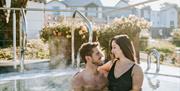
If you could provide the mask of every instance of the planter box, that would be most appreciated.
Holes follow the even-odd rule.
[[[48,41],[49,45],[50,55],[50,67],[53,68],[63,68],[67,66],[70,62],[71,56],[71,46],[70,42],[71,43],[67,38],[63,37],[53,37],[52,39]]]

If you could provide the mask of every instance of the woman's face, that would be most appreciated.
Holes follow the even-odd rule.
[[[120,58],[121,54],[122,56],[122,51],[119,46],[120,45],[116,44],[117,43],[113,40],[111,45],[112,47],[111,52],[115,57],[116,58]]]

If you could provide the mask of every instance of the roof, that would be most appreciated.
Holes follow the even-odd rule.
[[[178,10],[178,6],[175,4],[166,3],[162,4],[165,5],[160,8],[161,11],[165,11],[173,8],[177,10]]]
[[[64,0],[64,3],[68,4],[66,5],[73,7],[78,6],[82,7],[80,6],[86,6],[90,4],[94,4],[98,6],[103,6],[100,0]]]
[[[150,6],[146,6],[142,8],[140,9],[142,10],[151,10],[151,7]]]
[[[46,4],[48,4],[55,1],[61,3],[62,3],[67,6],[68,6],[64,1],[60,0],[49,0],[51,1],[47,1]]]
[[[124,3],[129,4],[129,0],[119,0],[117,4],[115,5],[116,7],[119,3],[124,2]]]

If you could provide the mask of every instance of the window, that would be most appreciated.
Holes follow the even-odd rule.
[[[147,16],[145,19],[149,21],[150,21],[150,20]]]
[[[57,6],[55,6],[54,5],[53,10],[59,10],[61,8]],[[53,12],[53,15],[58,16],[60,15],[60,12]]]
[[[93,7],[88,7],[87,10],[88,11],[87,16],[91,16],[96,17],[97,15],[97,10],[96,12],[97,9]]]
[[[174,28],[174,21],[170,21],[170,27],[173,28]]]

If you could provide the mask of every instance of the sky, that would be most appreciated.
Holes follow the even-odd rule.
[[[150,3],[144,5],[150,5],[152,9],[157,10],[159,9],[161,4],[165,2],[172,3],[173,4],[177,4],[180,8],[180,0],[160,0]],[[101,0],[103,4],[103,5],[108,6],[113,6],[119,1],[121,0]],[[130,3],[128,4],[133,4],[144,1],[148,1],[146,0],[130,0]],[[143,5],[139,6],[140,7]]]

